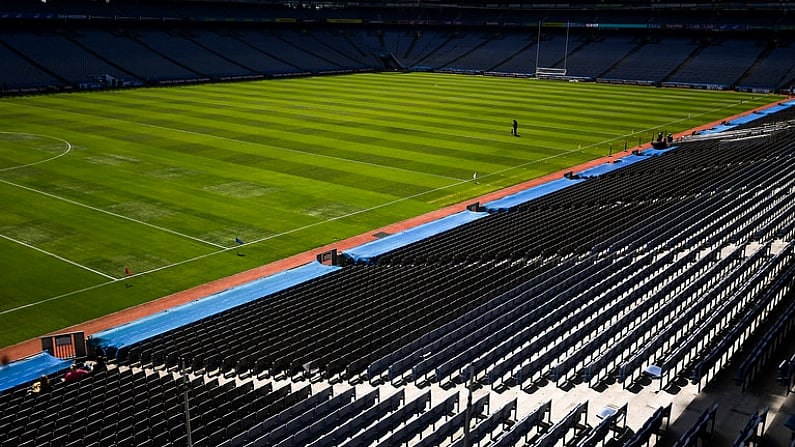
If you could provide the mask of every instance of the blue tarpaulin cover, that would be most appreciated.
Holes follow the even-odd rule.
[[[645,151],[641,152],[641,155],[632,154],[615,160],[615,161],[609,163],[605,163],[585,170],[578,173],[578,176],[587,178],[596,177],[630,165],[640,161],[648,159],[649,156],[657,155],[666,151],[673,149],[673,147],[662,150],[650,150],[653,152]]]
[[[487,214],[482,212],[463,211],[392,235],[379,239],[345,251],[342,255],[358,263],[369,263],[376,257],[400,247],[425,239],[451,229],[487,216]]]
[[[611,163],[605,163],[585,170],[577,173],[579,177],[590,178],[599,176],[627,166],[632,163],[626,162],[622,159],[618,159]],[[642,157],[636,157],[639,158],[644,158]]]
[[[113,347],[118,349],[221,312],[228,309],[244,304],[329,273],[341,267],[327,266],[315,261],[306,265],[252,281],[243,285],[231,288],[193,301],[92,335],[89,340],[90,345],[104,348]]]
[[[583,179],[572,179],[562,178],[505,197],[488,203],[484,205],[487,211],[494,212],[506,211],[519,205],[527,202],[531,200],[565,188],[585,180]]]
[[[759,113],[766,114],[764,115],[776,113],[787,109],[795,104],[795,101],[788,101],[790,102],[785,102],[759,111]]]
[[[698,132],[700,134],[712,134],[721,132],[732,129],[737,126],[751,122],[767,115],[776,113],[787,109],[795,105],[795,101],[787,101],[770,107],[765,109],[756,111],[734,119],[725,124],[721,124],[706,130]]]
[[[765,115],[759,112],[754,112],[732,120],[728,123],[734,125],[740,125],[748,123],[763,117]]]
[[[68,360],[63,360],[53,356],[46,352],[42,352],[31,357],[10,363],[4,367],[0,367],[0,392],[13,388],[19,385],[31,382],[43,375],[49,375],[66,369],[73,363]]]
[[[671,146],[666,148],[662,149],[649,148],[640,152],[641,156],[655,156],[663,154],[667,152],[675,149],[679,147],[677,146]],[[628,158],[630,157],[626,157],[624,158]]]
[[[721,124],[714,127],[698,132],[700,134],[711,134],[718,133],[732,129],[732,128],[736,127],[735,125]]]

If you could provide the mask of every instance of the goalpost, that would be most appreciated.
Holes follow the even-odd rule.
[[[535,77],[538,79],[565,79],[567,74],[567,61],[569,37],[570,22],[567,21],[566,28],[566,37],[563,61],[563,68],[549,67],[541,67],[539,64],[540,59],[541,37],[541,31],[542,23],[540,20],[538,24],[537,49],[536,54],[536,62]]]
[[[536,78],[542,79],[565,78],[567,72],[566,68],[539,67],[536,67],[536,71],[535,74]]]

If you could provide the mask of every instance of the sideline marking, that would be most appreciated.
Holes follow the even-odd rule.
[[[507,172],[530,165],[534,163],[541,162],[554,158],[567,155],[573,153],[580,152],[584,149],[590,148],[621,140],[623,138],[641,134],[645,132],[656,130],[663,129],[667,126],[681,122],[710,113],[716,112],[735,105],[736,104],[732,103],[725,106],[705,111],[694,115],[690,114],[685,118],[675,120],[653,127],[638,130],[631,133],[616,136],[616,137],[598,142],[592,144],[581,148],[560,152],[554,155],[534,160],[515,166],[510,167],[491,173],[482,175],[481,178],[483,178]],[[624,151],[620,150],[615,152],[616,154]],[[737,103],[742,104],[742,99]],[[770,94],[764,96],[776,96]],[[596,157],[600,158],[601,156]]]
[[[378,209],[418,197],[430,193],[446,189],[472,181],[468,179],[401,198],[372,207],[344,215],[334,217],[263,238],[244,243],[242,246],[258,243],[311,228],[320,225]],[[241,246],[224,247],[220,250],[149,270],[136,273],[134,276],[141,276],[167,269],[236,249]],[[101,287],[126,278],[114,278],[113,281],[104,283],[35,302],[4,311],[0,311],[0,315],[6,314],[21,309]],[[544,158],[532,161],[489,174],[481,175],[481,178],[490,176],[520,168],[530,164],[582,151],[580,149],[561,152]],[[643,131],[654,130],[669,125],[691,119],[692,115],[686,118],[678,119],[656,127],[640,130],[623,136],[630,136]],[[585,147],[592,147],[624,137],[618,136],[614,138],[595,143]],[[728,105],[710,110],[696,116],[721,110],[734,105],[729,103]]]
[[[29,163],[21,165],[3,168],[0,168],[0,172],[4,172],[12,170],[36,165],[48,162],[64,156],[70,152],[72,148],[71,142],[61,138],[48,135],[19,132],[4,131],[0,131],[0,134],[23,135],[34,136],[53,139],[61,142],[66,145],[66,150],[63,152],[47,159]]]
[[[308,229],[352,216],[364,213],[405,201],[426,194],[436,191],[445,189],[469,182],[470,180],[456,182],[453,184],[401,198],[373,207],[361,210],[341,216],[337,216],[283,232],[248,242],[242,245],[237,245],[233,247],[224,247],[220,250],[211,252],[198,256],[174,263],[148,270],[137,272],[133,276],[138,277],[175,267],[222,253],[237,249],[240,247],[265,241]],[[3,311],[0,311],[0,315],[6,314],[29,307],[55,300],[71,296],[72,295],[91,290],[126,279],[127,278],[116,278],[104,275],[112,279],[112,281],[103,283],[97,285],[48,298],[32,303],[27,304]]]
[[[117,278],[97,270],[91,268],[61,256],[24,242],[2,234],[0,234],[0,238],[2,238],[12,242],[34,250],[61,261],[91,272],[114,281],[118,280]]]
[[[109,117],[111,119],[158,129],[199,136],[203,136],[247,144],[251,144],[276,150],[280,150],[314,156],[378,167],[386,169],[394,169],[411,173],[431,176],[458,181],[454,184],[428,190],[424,193],[434,192],[465,183],[469,180],[414,171],[367,162],[320,154],[288,148],[276,147],[223,136],[133,121]],[[694,115],[690,114],[684,118],[678,119],[653,127],[638,130],[634,132],[616,136],[580,148],[562,152],[557,149],[544,147],[541,149],[551,149],[557,152],[553,155],[529,161],[518,165],[509,167],[483,176],[487,177],[512,171],[536,163],[582,151],[582,149],[590,148],[616,141],[646,132],[665,128],[665,127],[711,113],[716,112],[744,103],[744,99],[740,99],[736,102],[727,103]],[[499,142],[504,141],[500,139],[465,136],[465,138]],[[553,130],[572,130],[568,128],[553,126],[538,126],[541,128]],[[199,101],[187,100],[187,102],[198,104],[207,104]],[[92,114],[83,112],[70,112],[72,113],[85,114],[91,116],[97,116]],[[398,200],[382,205],[385,206],[402,201]],[[209,101],[213,103],[229,104],[222,101]],[[45,107],[23,104],[32,107],[49,109]],[[412,198],[425,194],[420,193],[407,198]],[[776,95],[770,94],[760,96],[760,98]],[[379,206],[363,211],[381,208]],[[605,134],[604,132],[594,132]]]

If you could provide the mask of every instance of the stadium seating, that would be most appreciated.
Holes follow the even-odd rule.
[[[110,63],[123,69],[128,75],[118,75],[122,83],[129,81],[148,81],[166,79],[186,79],[195,78],[196,74],[177,62],[153,51],[135,40],[135,32],[123,30],[112,32],[104,30],[82,29],[77,31],[73,38],[82,46]]]
[[[637,447],[649,445],[652,436],[658,437],[666,430],[670,420],[671,414],[671,403],[667,406],[658,408],[628,440],[624,444],[625,447]]]
[[[372,445],[375,441],[398,428],[400,424],[405,422],[414,416],[425,412],[430,403],[430,390],[411,402],[401,407],[387,416],[378,419],[376,423],[371,425],[362,432],[356,434],[345,442],[338,442],[338,445],[343,445],[347,447],[363,446]]]
[[[488,40],[468,53],[458,58],[446,65],[445,69],[455,72],[501,72],[506,69],[511,73],[527,73],[533,70],[531,59],[523,57],[530,48],[534,46],[535,39],[526,35],[510,33],[500,33],[493,36]]]
[[[508,420],[515,419],[517,400],[515,399],[506,404],[501,408],[487,417],[469,430],[468,434],[464,437],[460,438],[451,445],[457,447],[465,447],[474,443],[479,443],[487,436],[491,436],[494,431],[505,424]]]
[[[50,86],[54,89],[62,84],[63,80],[59,79],[58,75],[52,73],[48,73],[41,67],[22,57],[5,46],[0,45],[0,58],[4,75],[0,83],[0,92],[4,92],[9,90],[16,91],[26,91],[37,86]]]
[[[786,87],[786,82],[790,81],[795,78],[795,64],[790,63],[795,59],[795,46],[791,45],[782,44],[770,49],[763,59],[751,67],[751,71],[743,78],[738,81],[738,85],[741,90],[746,90],[763,89],[768,86]]]
[[[585,427],[587,423],[588,401],[577,405],[573,408],[560,420],[554,424],[531,445],[537,447],[549,447],[557,445],[561,442],[566,443],[566,438],[569,433],[573,433],[570,439],[576,438],[580,436],[580,432],[585,431]]]
[[[486,394],[473,402],[470,410],[464,409],[448,419],[437,428],[430,434],[421,438],[418,442],[411,444],[420,447],[426,447],[438,445],[443,441],[448,438],[452,441],[457,433],[464,428],[465,424],[469,422],[468,413],[474,418],[488,410],[490,394]]]
[[[129,445],[151,441],[158,445],[185,445],[185,414],[183,410],[183,389],[187,386],[190,391],[189,402],[193,439],[200,443],[216,445],[242,433],[248,424],[260,422],[269,416],[307,398],[309,394],[309,386],[292,392],[289,386],[273,391],[270,385],[255,388],[250,380],[238,386],[233,382],[219,383],[217,379],[209,381],[195,380],[183,384],[184,379],[170,374],[150,373],[113,367],[77,382],[57,383],[50,392],[39,396],[28,396],[26,389],[0,395],[6,406],[18,398],[14,407],[20,415],[28,413],[33,417],[17,417],[9,421],[2,445],[30,442],[41,444],[67,445],[76,440],[88,444],[95,442]],[[50,421],[49,429],[41,430],[41,421]],[[71,425],[82,429],[62,431],[59,427],[68,429]]]
[[[594,427],[581,439],[577,442],[577,447],[595,447],[598,445],[604,445],[610,432],[615,431],[617,435],[613,437],[614,442],[618,442],[615,437],[622,437],[626,428],[627,404],[617,408],[611,407],[603,409],[604,415],[599,423]]]
[[[737,437],[733,442],[732,447],[747,447],[753,445],[760,445],[762,438],[764,434],[767,416],[769,411],[769,407],[767,407],[762,411],[755,411],[751,416],[746,424],[740,431]]]
[[[664,80],[663,85],[670,82],[672,85],[687,84],[714,86],[725,88],[736,84],[747,69],[752,66],[762,52],[763,48],[759,48],[753,40],[739,40],[727,39],[716,43],[703,44],[696,49],[698,55],[692,54],[690,58],[677,68],[676,72]],[[706,68],[720,66],[722,70],[710,70]]]
[[[732,320],[754,315],[743,310],[751,305],[754,301],[754,291],[759,292],[766,276],[780,268],[786,257],[780,256],[768,259],[739,287],[733,290],[731,294],[721,302],[697,328],[689,333],[687,339],[681,343],[659,363],[662,371],[661,386],[670,379],[670,371],[680,371],[681,365],[684,361],[692,360],[692,356],[696,355],[706,347],[707,342],[717,335],[721,331],[729,327]],[[714,366],[714,362],[720,357],[721,348],[713,347],[710,353],[703,356],[694,368],[692,379],[697,383],[707,372],[704,368],[710,369]],[[723,340],[730,340],[725,336]]]
[[[12,1],[0,8],[1,17],[32,19],[36,29],[21,31],[13,27],[1,33],[4,68],[0,82],[6,95],[25,92],[252,79],[268,77],[397,69],[524,76],[534,75],[537,67],[566,68],[568,77],[612,82],[768,91],[790,88],[795,75],[790,46],[786,40],[761,41],[753,36],[736,33],[729,38],[695,37],[681,30],[682,16],[668,17],[677,25],[661,35],[649,35],[640,29],[660,17],[647,17],[629,12],[615,12],[638,25],[613,30],[608,19],[573,10],[556,22],[552,15],[539,15],[532,11],[514,11],[510,18],[488,10],[463,19],[460,12],[375,10],[348,5],[354,12],[328,8],[280,8],[273,4],[256,8],[243,4],[171,6],[61,2],[43,6],[42,12],[32,13],[39,5]],[[473,29],[416,27],[429,20],[444,24],[472,24]],[[66,16],[72,18],[54,33],[43,20]],[[712,16],[692,15],[694,26],[712,26]],[[593,27],[591,21],[605,21],[607,26]],[[488,28],[499,23],[512,25],[505,28]],[[736,30],[749,25],[725,25]],[[258,28],[250,25],[257,22],[269,24]],[[723,70],[709,69],[719,63]],[[209,30],[206,23],[219,24]]]
[[[367,375],[370,380],[375,379],[388,369],[388,380],[394,380],[411,368],[427,352],[435,352],[447,340],[454,338],[457,332],[462,333],[471,327],[496,316],[505,311],[511,306],[508,302],[516,298],[515,293],[523,293],[528,289],[548,280],[553,277],[560,279],[565,278],[564,270],[572,265],[568,262],[560,264],[545,271],[541,269],[537,270],[538,274],[534,276],[514,291],[507,292],[495,298],[486,306],[480,307],[403,346],[398,350],[378,359],[368,366]]]
[[[338,430],[348,428],[347,422],[373,405],[378,398],[379,390],[375,389],[366,395],[359,398],[327,414],[311,414],[310,418],[300,421],[292,427],[287,427],[288,436],[282,441],[275,445],[284,447],[288,446],[303,445],[307,445],[314,440],[322,440],[334,430]],[[326,445],[334,439],[327,439],[323,445]],[[273,445],[269,443],[263,445]]]
[[[719,338],[717,342],[704,357],[699,360],[694,367],[692,379],[698,381],[707,376],[712,364],[720,358],[732,354],[736,346],[744,341],[752,328],[758,326],[759,322],[765,319],[767,315],[782,299],[789,290],[792,275],[795,271],[795,267],[787,253],[791,251],[791,246],[782,253],[774,257],[769,264],[766,270],[757,274],[745,292],[750,293],[755,299],[733,323],[730,329]]]
[[[317,446],[334,444],[338,445],[344,442],[360,431],[361,427],[366,427],[383,418],[388,414],[394,412],[402,405],[404,398],[404,391],[401,390],[396,393],[350,419],[346,422],[333,424],[333,430],[318,439],[309,445]],[[373,392],[377,393],[378,389]]]
[[[737,370],[735,381],[744,391],[748,386],[757,376],[765,365],[767,365],[773,354],[788,339],[793,327],[795,312],[795,300],[792,300],[792,289],[790,283],[788,295],[782,298],[782,308],[775,319],[772,325],[761,337],[754,345],[750,353],[746,355],[744,359]]]
[[[117,372],[113,405],[133,408],[121,421],[144,409],[164,421],[155,428],[128,424],[103,432],[103,419],[86,416],[83,430],[74,435],[53,430],[40,438],[68,441],[79,435],[91,441],[127,442],[152,436],[153,441],[185,442],[180,412],[164,408],[179,408],[179,382],[173,375],[181,357],[197,375],[191,424],[199,443],[212,444],[222,440],[233,445],[324,444],[459,443],[465,415],[458,406],[458,392],[432,407],[428,395],[405,404],[401,392],[376,404],[376,394],[354,399],[353,388],[332,397],[330,389],[310,395],[307,388],[260,389],[227,381],[252,375],[302,380],[346,374],[350,379],[367,369],[367,379],[453,381],[475,380],[496,384],[508,378],[520,386],[543,376],[561,383],[582,376],[591,383],[615,376],[623,382],[637,377],[649,362],[660,366],[660,383],[691,369],[698,374],[718,366],[727,346],[731,345],[781,300],[793,267],[791,242],[774,248],[774,239],[793,230],[785,191],[794,179],[789,169],[773,177],[769,171],[791,167],[787,138],[745,143],[748,152],[720,151],[703,140],[538,198],[531,203],[466,224],[487,233],[493,224],[507,239],[516,237],[503,222],[533,213],[532,221],[544,226],[547,233],[558,231],[559,211],[573,208],[586,219],[590,214],[581,211],[606,204],[629,198],[620,185],[632,180],[643,200],[657,200],[658,206],[619,206],[616,221],[631,211],[630,225],[595,237],[598,242],[579,256],[565,255],[577,246],[562,247],[559,237],[549,236],[556,255],[498,262],[474,249],[459,261],[413,264],[387,253],[390,262],[349,266],[119,350],[122,368],[145,368],[148,373]],[[508,405],[490,415],[481,408],[470,433],[481,440],[490,434],[497,446],[529,436],[542,445],[575,431],[590,440],[605,439],[607,423],[586,428],[582,409],[551,425],[547,409],[519,418]],[[28,428],[29,420],[20,418],[18,426],[9,420],[5,442],[35,442],[40,436]],[[410,248],[439,247],[455,233],[458,246],[469,246],[470,228],[450,230]],[[642,444],[661,428],[666,413],[659,413],[633,439]],[[775,328],[786,328],[787,312],[776,312],[782,324],[773,323],[759,340],[776,340]],[[82,387],[57,407],[85,400]],[[85,389],[94,396],[109,386],[98,381]],[[660,181],[659,172],[669,177],[672,170],[681,183]],[[722,169],[704,170],[698,166],[716,162]],[[751,384],[756,376],[748,372],[742,382]],[[19,394],[11,391],[0,396],[5,400]],[[435,306],[444,295],[448,307]],[[509,428],[502,422],[518,418]],[[140,405],[134,396],[147,395]],[[14,408],[28,405],[15,400]]]
[[[627,380],[637,379],[642,366],[649,363],[654,364],[654,359],[658,358],[662,352],[667,352],[678,343],[701,321],[717,306],[721,299],[733,290],[748,275],[752,268],[763,260],[764,251],[758,251],[739,266],[737,264],[742,251],[738,250],[722,259],[719,264],[714,267],[714,272],[722,275],[706,276],[701,281],[709,282],[708,289],[699,294],[688,309],[682,312],[677,319],[655,334],[653,338],[646,342],[634,352],[632,356],[620,364],[616,377],[625,387]],[[586,379],[590,380],[593,375],[586,367],[588,374]]]
[[[536,437],[542,433],[552,425],[550,420],[551,408],[551,401],[548,401],[532,411],[513,424],[510,429],[500,434],[493,444],[496,447],[503,447],[516,445],[521,440],[528,445],[528,436]]]
[[[793,385],[795,385],[795,354],[789,359],[782,360],[779,364],[778,363],[776,380],[778,384],[787,387],[786,395],[788,395],[795,390],[793,390]]]
[[[404,387],[382,399],[383,388],[358,394],[353,385],[362,374],[371,382],[438,382],[452,387],[469,380],[505,387],[522,387],[543,377],[561,386],[582,379],[590,385],[614,378],[625,384],[649,374],[663,386],[684,373],[699,384],[717,371],[747,341],[734,379],[744,389],[752,385],[792,329],[791,279],[794,275],[795,204],[789,197],[795,181],[792,129],[761,138],[684,141],[678,148],[656,155],[639,155],[632,165],[589,176],[564,188],[379,256],[374,265],[353,265],[123,347],[117,353],[119,364],[78,384],[59,384],[49,395],[29,396],[25,384],[0,393],[0,445],[187,445],[183,401],[187,389],[193,445],[255,446],[274,445],[462,445],[469,441],[498,446],[525,444],[549,446],[576,440],[582,447],[604,443],[628,409],[622,406],[593,427],[587,425],[588,402],[576,406],[553,424],[550,401],[522,416],[514,399],[489,413],[490,392],[475,401],[468,439],[461,437],[468,419],[458,391],[423,390],[412,400]],[[528,32],[455,31],[444,28],[296,26],[202,26],[180,22],[173,26],[98,26],[80,22],[59,31],[0,30],[0,58],[5,90],[100,82],[88,75],[107,75],[123,83],[244,78],[380,69],[377,51],[388,51],[412,68],[447,71],[525,73],[533,69],[535,49],[541,66],[566,67],[573,76],[726,87],[742,82],[764,89],[793,79],[787,44],[772,49],[746,38],[707,42],[666,34],[659,40],[626,32],[587,33],[577,30],[568,41],[562,29],[543,28],[540,43]],[[646,445],[668,424],[671,406],[657,409],[623,445]],[[717,410],[712,406],[676,444],[693,445],[711,432]],[[154,15],[214,15],[216,8],[194,5],[183,14],[165,6],[141,5],[136,11]],[[742,446],[764,431],[765,412],[752,415],[734,443]],[[241,5],[227,13],[232,19],[273,19],[281,10],[254,11]],[[736,127],[742,129],[794,117],[787,111]],[[295,11],[302,18],[345,18],[340,12]],[[780,380],[791,387],[794,368],[782,362]],[[189,381],[177,372],[183,359],[192,376]],[[52,13],[58,5],[36,5],[31,10]],[[337,392],[316,385],[319,380],[334,381]],[[721,73],[703,68],[718,63],[727,66]],[[484,20],[468,10],[461,20]],[[445,13],[434,10],[428,16],[445,20]],[[114,5],[119,14],[134,6]],[[90,11],[107,13],[98,3]]]
[[[62,85],[76,85],[82,83],[86,84],[86,88],[103,88],[97,76],[105,74],[118,78],[130,78],[130,74],[119,69],[115,66],[96,56],[75,42],[68,33],[59,34],[38,32],[19,32],[17,33],[3,33],[3,41],[19,53],[26,55],[27,59],[33,63],[42,70],[59,80]]]
[[[717,404],[705,409],[689,429],[679,437],[679,439],[674,443],[674,447],[693,447],[706,444],[713,433],[715,424],[715,420],[718,406]]]
[[[574,76],[592,79],[596,79],[600,77],[613,66],[617,64],[639,45],[627,36],[603,37],[599,38],[585,38],[578,42],[569,42],[573,48],[566,61],[568,73]]]
[[[313,394],[309,397],[292,405],[262,421],[246,427],[246,430],[236,437],[234,441],[234,445],[242,445],[248,442],[254,442],[264,435],[270,441],[277,441],[281,440],[280,435],[284,434],[287,426],[295,420],[307,414],[311,414],[318,409],[333,408],[351,400],[354,394],[353,390],[349,390],[341,393],[334,397],[335,400],[331,401],[332,393],[332,388],[328,387],[322,391]]]
[[[435,424],[443,417],[453,412],[459,405],[459,395],[457,392],[450,395],[441,402],[429,410],[421,414],[419,417],[409,420],[403,425],[377,444],[379,446],[392,446],[406,444],[416,437],[430,426],[435,431]]]
[[[615,79],[644,82],[659,83],[668,77],[695,49],[689,38],[665,37],[657,40],[643,42],[642,45],[601,76],[604,79]]]

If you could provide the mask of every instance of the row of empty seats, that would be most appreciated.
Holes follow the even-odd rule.
[[[571,77],[677,85],[710,85],[725,88],[744,86],[766,89],[789,88],[794,78],[795,66],[784,43],[772,50],[754,38],[737,38],[708,42],[673,36],[651,41],[629,33],[575,29],[569,33],[559,29],[545,30],[538,42],[536,36],[519,32],[456,31],[408,29],[374,32],[352,26],[300,28],[253,29],[249,26],[219,28],[214,30],[186,25],[166,28],[128,24],[124,27],[65,27],[57,30],[13,28],[0,33],[0,51],[7,53],[0,81],[4,90],[12,92],[25,88],[66,87],[99,88],[174,82],[244,79],[289,75],[380,70],[397,68],[482,73],[534,74],[537,67],[565,68]],[[712,70],[717,64],[725,69]]]
[[[185,357],[192,371],[229,374],[312,375],[321,374],[328,377],[343,373],[350,378],[362,372],[370,362],[406,342],[445,324],[532,277],[541,268],[530,264],[516,265],[473,265],[465,268],[447,267],[427,268],[420,266],[360,266],[336,272],[269,297],[265,303],[258,301],[180,328],[125,348],[117,355],[122,362],[162,367],[174,366],[179,357]]]
[[[296,390],[291,390],[290,384],[274,391],[270,385],[254,388],[252,380],[237,386],[233,380],[222,384],[217,380],[205,381],[200,377],[184,384],[185,379],[168,374],[150,373],[112,367],[75,382],[61,383],[62,374],[54,375],[52,390],[30,395],[26,387],[20,387],[0,395],[4,410],[0,423],[0,446],[58,445],[63,446],[149,445],[154,446],[184,446],[187,442],[186,422],[184,408],[184,390],[189,389],[190,422],[193,445],[218,446],[252,426],[307,398],[310,391],[309,386]]]
[[[380,378],[412,380],[467,380],[471,371],[492,386],[509,378],[519,384],[545,375],[560,383],[581,376],[590,383],[614,376],[623,382],[634,378],[649,365],[660,366],[657,378],[678,374],[706,347],[702,335],[713,333],[746,315],[750,299],[734,300],[744,290],[760,291],[789,266],[791,246],[781,248],[782,255],[773,255],[771,241],[793,223],[787,192],[793,179],[786,138],[747,143],[748,151],[719,151],[705,142],[632,166],[625,175],[611,174],[593,181],[603,193],[594,207],[595,217],[611,211],[600,204],[611,202],[608,190],[624,196],[623,188],[610,188],[606,181],[647,181],[660,187],[648,199],[661,203],[659,212],[619,218],[634,223],[603,240],[614,242],[591,245],[607,251],[574,256],[558,243],[554,260],[569,259],[554,268],[537,255],[532,262],[490,258],[476,252],[446,264],[414,262],[403,265],[353,266],[335,274],[268,298],[268,307],[255,303],[127,348],[120,356],[121,360],[154,366],[173,367],[178,356],[188,357],[194,372],[222,372],[226,374],[321,375],[328,377],[344,372],[349,379],[366,370],[370,381]],[[496,222],[521,212],[500,213],[414,245],[479,248],[476,240],[490,230],[499,241],[502,225],[492,229],[481,222]],[[536,201],[533,218],[542,220],[577,199],[572,189]],[[698,171],[699,182],[688,178],[689,191],[657,180],[674,172],[683,177]],[[462,301],[441,319],[437,318],[436,293]],[[289,316],[280,322],[281,330],[273,329],[272,317],[282,305]],[[548,234],[561,224],[513,225],[517,228],[543,226]],[[682,337],[693,329],[700,334],[694,345]],[[395,305],[401,306],[407,318],[394,318]],[[768,175],[775,166],[785,170],[778,178]],[[678,222],[675,226],[653,225],[661,220]],[[512,244],[510,232],[505,232],[501,243]],[[617,207],[625,214],[640,208]],[[359,309],[376,309],[365,318]],[[708,354],[702,361],[715,367]],[[447,238],[458,232],[454,244]],[[289,304],[295,298],[302,308]],[[734,162],[745,154],[745,163]]]

